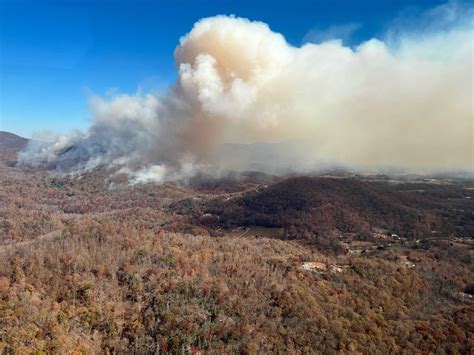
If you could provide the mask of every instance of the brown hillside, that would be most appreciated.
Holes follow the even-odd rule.
[[[316,177],[295,177],[275,184],[261,191],[253,191],[235,199],[216,199],[206,204],[204,211],[219,216],[219,224],[227,227],[252,225],[270,227],[286,227],[290,229],[297,225],[299,231],[305,230],[306,234],[317,234],[322,231],[357,232],[365,232],[374,228],[380,228],[410,237],[428,234],[434,229],[450,233],[454,227],[446,222],[442,215],[449,212],[452,199],[448,199],[441,195],[437,200],[434,196],[427,197],[419,193],[394,189],[393,186],[389,189],[386,185],[346,178],[340,179]],[[471,201],[458,198],[465,204]]]
[[[12,150],[17,151],[21,150],[27,145],[29,140],[25,138],[19,136],[12,133],[6,132],[4,131],[0,131],[0,149]]]

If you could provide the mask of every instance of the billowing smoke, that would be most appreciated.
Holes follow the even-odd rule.
[[[121,95],[108,100],[96,97],[91,100],[91,109],[95,120],[87,133],[60,138],[51,146],[28,150],[21,155],[20,162],[32,164],[47,164],[63,171],[94,168],[99,165],[113,166],[130,175],[135,182],[161,181],[188,177],[201,170],[226,168],[243,169],[260,164],[294,169],[310,167],[318,162],[364,167],[393,167],[473,170],[473,57],[474,13],[472,8],[450,3],[423,15],[424,27],[405,32],[394,26],[384,41],[373,39],[352,48],[337,40],[294,47],[288,44],[283,36],[270,30],[266,24],[233,17],[221,16],[204,19],[196,23],[190,33],[183,37],[175,51],[175,60],[179,73],[177,82],[164,94]]]

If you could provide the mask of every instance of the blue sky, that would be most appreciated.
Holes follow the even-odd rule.
[[[198,19],[219,14],[229,14],[266,22],[272,30],[283,34],[289,43],[298,46],[307,41],[320,41],[334,37],[342,37],[347,45],[354,45],[372,37],[382,38],[386,30],[396,18],[419,13],[444,2],[423,0],[358,1],[350,0],[309,0],[275,1],[223,0],[115,1],[111,0],[15,1],[0,0],[0,130],[6,130],[28,137],[42,131],[67,132],[76,128],[86,129],[90,119],[87,107],[88,97],[91,93],[106,96],[115,92],[134,93],[140,88],[144,91],[161,91],[175,80],[176,74],[173,62],[173,52],[181,36],[187,33]]]

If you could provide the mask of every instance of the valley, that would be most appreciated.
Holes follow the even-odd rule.
[[[472,286],[474,279],[473,245],[474,211],[474,183],[468,179],[441,179],[431,180],[348,175],[276,176],[251,173],[231,173],[226,177],[197,179],[182,183],[146,184],[130,185],[125,177],[102,168],[80,175],[56,175],[44,170],[16,166],[16,149],[2,149],[0,168],[0,351],[7,354],[41,351],[48,353],[157,353],[202,353],[206,352],[239,353],[277,352],[283,349],[290,353],[370,353],[419,352],[470,353],[474,351]]]

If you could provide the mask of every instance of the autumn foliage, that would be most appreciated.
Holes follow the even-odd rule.
[[[474,302],[465,291],[474,279],[471,249],[466,244],[431,238],[420,244],[412,240],[363,254],[335,253],[298,238],[254,236],[226,229],[242,222],[286,227],[311,226],[321,231],[351,233],[357,238],[363,238],[360,223],[369,234],[376,227],[394,228],[398,225],[417,225],[419,209],[401,191],[391,192],[385,186],[353,181],[349,185],[334,179],[317,180],[295,179],[262,189],[248,179],[243,186],[223,191],[174,184],[162,185],[127,186],[120,176],[113,177],[100,170],[83,176],[54,177],[40,171],[25,171],[2,164],[0,174],[1,183],[0,230],[0,353],[197,353],[474,353]],[[301,268],[306,261],[325,265],[324,272]],[[426,208],[438,202],[421,197]],[[350,213],[336,219],[339,208]],[[440,222],[435,214],[432,223]]]

